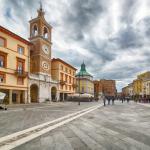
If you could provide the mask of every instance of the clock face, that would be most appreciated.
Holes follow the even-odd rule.
[[[43,44],[42,49],[45,54],[49,54],[49,49],[47,45],[44,45]]]
[[[42,61],[42,68],[45,70],[49,70],[49,65],[46,61]]]

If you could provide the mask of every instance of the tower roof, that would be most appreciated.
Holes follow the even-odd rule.
[[[76,74],[77,78],[79,76],[84,76],[82,77],[87,76],[91,76],[91,77],[93,76],[86,71],[86,66],[84,62],[81,64],[81,68],[80,71]]]

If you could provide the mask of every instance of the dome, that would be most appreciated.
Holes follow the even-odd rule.
[[[81,65],[81,69],[80,70],[76,75],[76,77],[83,76],[88,76],[92,77],[92,75],[87,72],[86,69],[86,64],[85,66],[84,61]]]

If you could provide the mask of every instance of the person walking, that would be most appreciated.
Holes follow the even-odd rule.
[[[109,95],[107,99],[108,101],[108,105],[110,105],[110,99]]]
[[[114,105],[114,102],[115,98],[113,96],[112,98],[112,105]]]
[[[105,107],[106,105],[106,99],[104,95],[103,96],[103,103]]]

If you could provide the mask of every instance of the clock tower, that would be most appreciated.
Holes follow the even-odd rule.
[[[55,87],[57,89],[58,82],[56,80],[56,82],[51,79],[51,44],[52,46],[51,39],[51,32],[52,28],[51,25],[48,24],[44,17],[45,12],[44,12],[41,4],[40,3],[40,8],[37,10],[38,16],[35,18],[29,21],[30,25],[30,37],[29,39],[32,44],[30,48],[30,64],[29,85],[30,92],[28,94],[29,102],[43,102],[46,100],[51,100],[51,91],[52,87]]]
[[[51,76],[51,40],[51,32],[52,28],[46,21],[44,17],[45,12],[43,11],[42,6],[41,4],[39,10],[37,10],[38,14],[37,18],[35,18],[29,21],[30,23],[30,37],[29,39],[31,43],[33,43],[32,47],[31,45],[30,58],[30,72],[33,73],[47,75]]]

